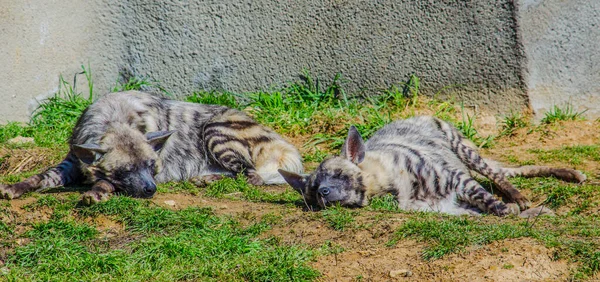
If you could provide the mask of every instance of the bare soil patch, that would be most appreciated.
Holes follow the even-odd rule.
[[[533,161],[537,164],[560,166],[569,165],[558,162],[550,162],[544,163],[539,161],[534,154],[528,151],[534,149],[542,149],[546,150],[559,149],[566,146],[583,145],[595,145],[600,144],[600,122],[596,121],[564,121],[556,124],[543,126],[536,128],[523,128],[516,131],[514,135],[510,136],[504,136],[496,140],[494,148],[482,150],[482,153],[489,158],[507,163],[509,156],[517,156],[520,161]],[[581,164],[572,166],[573,168],[591,172],[597,173],[600,168],[600,164],[596,162],[585,161]]]

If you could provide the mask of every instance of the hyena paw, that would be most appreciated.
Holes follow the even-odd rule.
[[[555,216],[555,213],[550,209],[543,206],[539,206],[537,207],[531,208],[520,213],[518,217],[527,218],[541,216],[543,215],[548,216]]]
[[[100,202],[108,200],[108,199],[110,195],[111,194],[98,191],[91,190],[84,193],[81,200],[84,205],[88,205],[88,206],[99,203]]]
[[[521,210],[518,204],[516,203],[507,203],[506,206],[509,212],[509,214],[519,215],[521,212]]]
[[[502,216],[506,216],[510,214],[511,214],[511,210],[503,203],[498,201],[498,202],[493,205],[489,207],[489,212],[494,215],[502,217]]]
[[[553,173],[555,177],[565,181],[577,183],[582,183],[587,179],[586,175],[579,171],[578,170],[570,169],[562,168],[564,169],[556,169]]]
[[[193,177],[190,179],[190,183],[191,182],[197,186],[202,187],[206,186],[216,181],[220,180],[224,178],[224,176],[219,174],[214,174],[210,175],[205,175],[197,177]]]
[[[22,193],[18,193],[14,188],[15,188],[14,185],[6,185],[0,184],[0,199],[9,199],[7,200],[14,199],[20,197]]]
[[[512,193],[510,196],[510,202],[513,202],[517,204],[520,209],[520,210],[524,210],[528,209],[531,205],[531,202],[524,196],[519,192],[518,194],[516,193]]]
[[[262,177],[255,172],[246,172],[247,182],[255,186],[264,185],[264,181],[263,181]]]

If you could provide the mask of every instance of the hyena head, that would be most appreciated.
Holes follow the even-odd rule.
[[[328,158],[321,163],[314,172],[309,175],[301,175],[287,171],[279,170],[280,173],[288,183],[297,191],[302,194],[306,201],[310,204],[316,204],[322,207],[335,204],[350,207],[361,207],[368,204],[368,199],[364,198],[366,189],[363,182],[363,178],[361,170],[358,165],[363,161],[365,154],[365,149],[363,141],[360,135],[353,125],[349,131],[347,139],[342,148],[341,155]]]
[[[156,191],[154,176],[160,171],[161,165],[158,152],[174,131],[164,131],[152,132],[144,134],[135,129],[124,126],[117,126],[109,128],[98,144],[73,145],[73,152],[83,163],[87,164],[87,168],[92,174],[95,180],[105,180],[114,185],[117,191],[121,191],[133,197],[146,198],[152,197]]]

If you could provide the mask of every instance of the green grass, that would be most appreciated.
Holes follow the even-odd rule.
[[[32,229],[21,236],[31,240],[28,244],[17,246],[5,257],[6,267],[10,270],[2,275],[4,279],[20,281],[62,281],[74,279],[87,280],[186,280],[219,281],[241,280],[256,281],[301,281],[315,279],[319,274],[305,264],[314,257],[314,252],[301,246],[282,245],[276,241],[256,238],[276,220],[276,216],[265,216],[260,222],[244,227],[231,218],[215,216],[209,208],[190,208],[174,211],[154,206],[148,202],[122,197],[115,197],[108,201],[91,207],[79,208],[74,205],[70,206],[76,220],[53,220],[31,224]],[[95,227],[80,221],[86,218],[100,215],[107,216],[124,224],[127,236],[114,241],[100,234]]]
[[[204,190],[204,195],[211,197],[221,198],[242,199],[255,202],[261,202],[285,204],[293,205],[302,203],[302,198],[298,193],[287,187],[281,192],[266,192],[261,188],[248,184],[244,176],[241,175],[236,178],[226,178],[209,184]]]
[[[580,185],[578,184],[566,183],[553,178],[514,178],[512,181],[517,188],[531,190],[535,197],[541,197],[545,198],[545,204],[554,209],[565,206],[572,206],[570,213],[575,214],[586,212],[597,206],[598,186],[585,183]]]
[[[453,253],[466,252],[471,248],[486,245],[496,241],[514,238],[532,238],[549,248],[554,249],[554,260],[565,259],[580,265],[572,274],[575,279],[584,279],[589,277],[600,270],[600,244],[586,238],[600,231],[596,217],[587,218],[579,217],[577,221],[581,226],[574,228],[570,218],[558,217],[545,217],[539,218],[534,221],[519,221],[505,220],[500,223],[484,219],[446,216],[429,213],[416,213],[395,232],[394,238],[387,245],[392,246],[404,238],[412,238],[427,244],[422,254],[424,260],[436,260]],[[583,226],[588,227],[592,230],[582,236],[580,231]]]
[[[579,165],[583,163],[583,161],[600,161],[600,147],[597,145],[578,145],[574,146],[565,146],[559,149],[546,150],[544,149],[532,149],[528,151],[535,154],[540,161],[546,162],[561,161],[559,162],[568,163],[574,165]]]
[[[401,210],[398,207],[398,203],[396,199],[393,195],[389,194],[386,195],[381,197],[376,197],[372,199],[371,200],[369,205],[367,208],[374,211],[391,211],[393,212]]]
[[[527,236],[531,236],[530,229],[523,225],[501,224],[484,224],[462,217],[444,217],[441,221],[428,214],[423,214],[422,216],[409,219],[395,233],[396,236],[390,244],[394,245],[397,240],[412,237],[424,242],[430,242],[429,246],[423,251],[423,258],[427,260],[438,259],[448,254],[464,250],[467,246],[488,244],[494,241],[511,238],[517,238]]]
[[[501,129],[500,136],[510,136],[514,135],[516,130],[529,126],[530,124],[527,118],[523,115],[519,113],[514,112],[510,112],[507,116],[502,117],[500,127],[501,125]]]
[[[544,118],[540,122],[544,124],[550,124],[555,123],[559,121],[566,121],[579,120],[583,119],[583,115],[585,111],[581,112],[577,112],[572,105],[568,104],[562,108],[556,105],[551,108],[548,112],[544,113]]]
[[[334,206],[326,209],[321,212],[324,220],[331,228],[335,230],[342,231],[352,227],[355,221],[354,217],[358,214],[356,212],[349,209],[338,206]]]
[[[455,123],[456,127],[461,131],[464,136],[474,142],[478,147],[483,148],[490,148],[493,144],[494,136],[481,137],[479,133],[475,127],[475,116],[471,116],[465,112],[463,108],[462,115],[462,120]]]

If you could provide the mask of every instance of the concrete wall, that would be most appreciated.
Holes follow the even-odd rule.
[[[527,58],[527,66],[525,75],[531,106],[539,119],[544,113],[555,105],[563,107],[567,104],[572,105],[575,110],[582,111],[587,110],[586,114],[590,117],[600,117],[600,1],[578,0],[574,1],[552,0],[523,0],[519,9],[519,19],[524,47]]]
[[[105,92],[113,86],[121,69],[140,75],[154,78],[175,95],[184,95],[199,89],[222,89],[239,92],[273,88],[296,79],[303,69],[310,69],[316,76],[329,79],[341,71],[350,92],[364,91],[368,93],[405,80],[413,72],[421,78],[425,92],[430,94],[451,85],[452,93],[465,101],[498,110],[521,109],[528,105],[527,84],[532,85],[532,61],[525,61],[524,49],[530,56],[533,31],[522,27],[529,20],[535,22],[535,7],[544,6],[543,2],[566,2],[557,0],[539,2],[522,0],[521,9],[516,9],[511,0],[431,1],[377,1],[339,0],[277,1],[259,0],[183,1],[169,0],[151,3],[140,0],[50,1],[2,0],[0,8],[0,97],[6,103],[0,103],[0,120],[27,120],[27,108],[35,99],[45,97],[57,89],[59,73],[70,79],[88,61],[93,69],[96,93]],[[588,6],[597,11],[596,1]],[[559,8],[549,13],[561,13]]]
[[[126,61],[135,74],[147,74],[159,80],[176,94],[188,93],[198,89],[224,89],[237,92],[269,88],[296,79],[302,69],[309,69],[322,78],[333,78],[338,71],[348,80],[347,86],[350,91],[380,89],[405,80],[411,72],[419,76],[430,93],[449,85],[455,85],[454,90],[469,94],[480,103],[503,107],[526,105],[521,76],[521,51],[516,45],[516,35],[513,8],[509,1],[247,1],[232,0],[186,3],[171,1],[149,4],[142,0],[127,1],[123,25],[127,49]]]
[[[93,68],[95,81],[100,91],[107,91],[109,86],[116,81],[118,73],[117,63],[121,59],[114,47],[118,45],[106,41],[107,35],[113,31],[110,27],[98,25],[98,15],[94,1],[81,2],[73,0],[48,1],[0,0],[0,122],[11,121],[26,121],[31,111],[35,109],[37,100],[43,99],[57,91],[59,75],[63,74],[65,79],[72,82],[74,74],[81,71],[81,65],[89,63]],[[80,89],[84,86],[82,77],[80,77]]]

